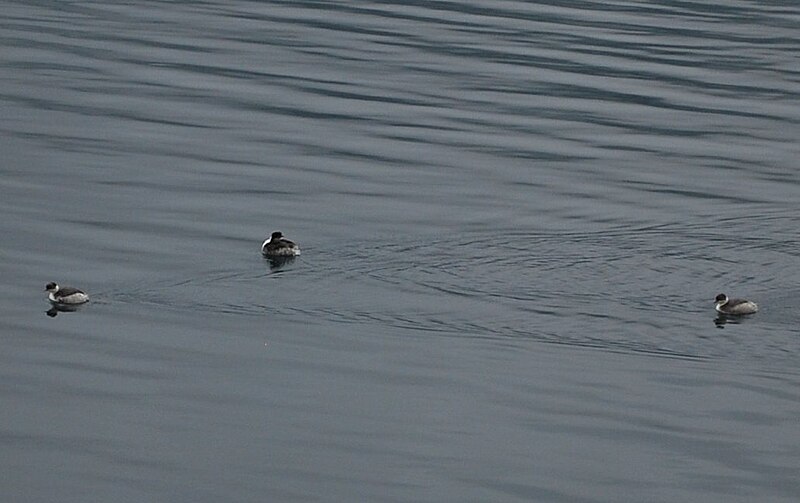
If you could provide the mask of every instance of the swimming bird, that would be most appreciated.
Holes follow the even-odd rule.
[[[48,297],[51,302],[57,304],[76,305],[88,302],[89,296],[84,292],[76,288],[70,287],[60,287],[55,282],[51,282],[46,285],[45,291],[49,293]]]
[[[285,239],[280,231],[276,231],[271,234],[270,238],[264,241],[261,248],[262,254],[269,257],[282,257],[295,256],[300,254],[300,250],[296,243],[287,239]]]
[[[723,292],[715,297],[715,307],[716,311],[723,314],[736,315],[742,315],[755,313],[759,310],[757,304],[751,301],[743,299],[729,299]]]

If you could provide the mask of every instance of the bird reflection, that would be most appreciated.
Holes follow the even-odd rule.
[[[56,317],[59,313],[64,312],[75,312],[79,310],[83,306],[73,305],[57,304],[53,303],[51,308],[46,311],[47,316],[52,317]]]
[[[295,260],[296,256],[270,256],[265,258],[265,260],[269,265],[270,270],[276,271],[282,268],[286,265],[291,263]]]
[[[743,316],[731,315],[727,315],[722,313],[718,313],[717,317],[713,320],[717,328],[723,328],[727,324],[739,324],[743,322],[744,318]]]

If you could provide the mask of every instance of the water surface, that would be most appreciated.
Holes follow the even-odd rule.
[[[792,2],[422,2],[233,2],[189,3],[3,2],[0,24],[0,236],[0,336],[5,349],[0,356],[0,487],[9,501],[552,501],[557,502],[796,501],[798,495],[800,372],[798,202],[800,9]],[[49,316],[43,285],[50,281],[85,288],[93,300],[80,311]],[[279,267],[260,257],[259,244],[274,229],[301,243],[302,256]],[[719,319],[711,303],[718,292],[755,299],[762,311],[747,319]]]

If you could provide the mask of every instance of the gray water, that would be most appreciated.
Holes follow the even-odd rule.
[[[794,1],[652,2],[388,1],[0,2],[0,286],[0,500],[11,502],[259,502],[263,501],[522,502],[796,502],[800,496],[800,311],[800,174],[800,7]],[[93,298],[82,310],[49,316],[44,286],[49,281],[85,288]],[[271,264],[260,256],[260,243],[275,229],[300,243],[303,255],[288,264]],[[759,302],[761,312],[745,319],[717,319],[711,302],[719,291]]]

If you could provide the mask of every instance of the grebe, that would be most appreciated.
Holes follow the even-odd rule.
[[[715,297],[715,308],[719,313],[733,315],[742,315],[755,313],[759,310],[757,304],[751,301],[743,299],[729,299],[726,294],[721,293]]]
[[[59,285],[53,282],[51,282],[46,285],[45,291],[49,292],[48,298],[52,303],[59,304],[73,305],[82,304],[88,302],[89,296],[84,292],[78,289],[70,287],[59,287]]]
[[[287,239],[285,239],[280,231],[276,231],[271,234],[271,237],[262,244],[261,250],[263,255],[270,257],[282,257],[295,256],[300,254],[300,249],[295,243]]]

